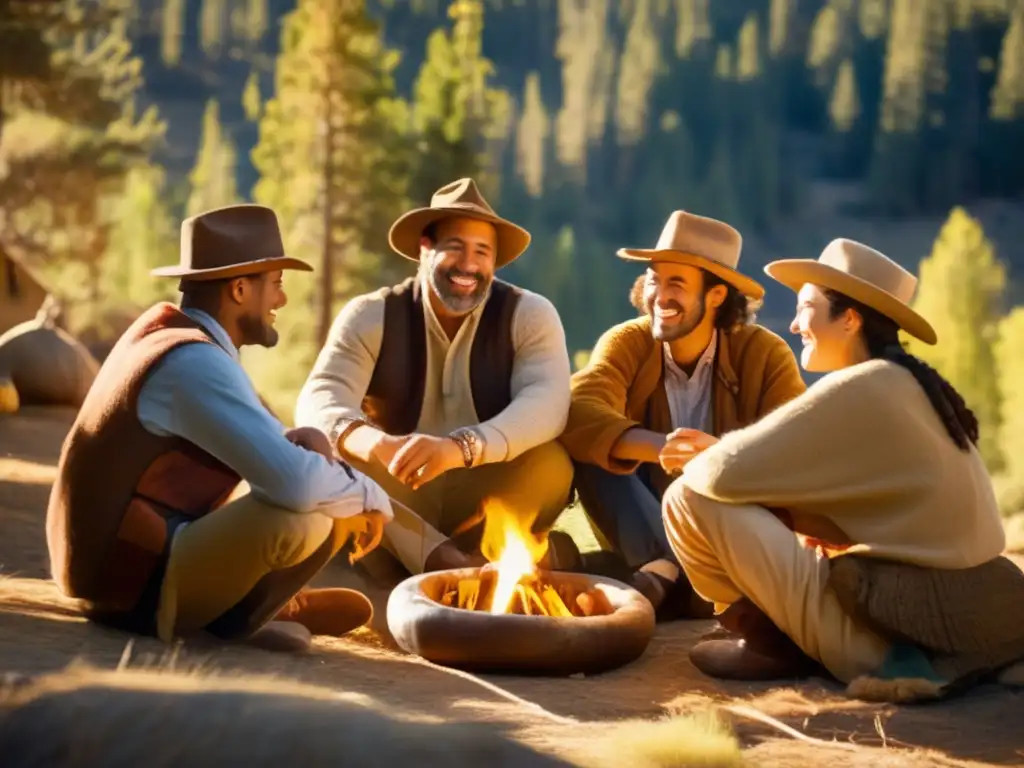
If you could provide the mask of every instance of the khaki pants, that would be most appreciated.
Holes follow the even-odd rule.
[[[270,604],[256,609],[266,616],[254,617],[254,629],[269,619],[323,567],[344,545],[349,536],[365,530],[365,518],[361,516],[336,520],[319,513],[297,513],[269,505],[249,495],[244,495],[179,530],[172,543],[157,614],[158,636],[169,643],[174,636],[202,630],[246,598],[263,579],[272,573],[285,574],[270,590]]]
[[[861,675],[879,670],[890,646],[884,639],[856,622],[842,610],[833,591],[827,585],[830,564],[828,558],[807,547],[776,516],[762,506],[726,504],[709,499],[689,490],[678,479],[668,488],[663,501],[664,520],[670,543],[696,592],[705,599],[715,603],[718,613],[745,596],[753,602],[809,656],[821,662],[837,679],[846,683]]]
[[[352,466],[370,476],[395,500],[409,509],[413,514],[396,507],[394,520],[384,527],[383,546],[397,558],[411,574],[422,573],[425,561],[434,548],[449,538],[454,530],[476,514],[485,497],[502,503],[525,521],[533,518],[533,531],[548,530],[568,504],[573,472],[572,463],[565,449],[558,442],[549,442],[527,451],[511,461],[451,470],[415,491],[395,479],[379,461],[365,462],[353,461]]]

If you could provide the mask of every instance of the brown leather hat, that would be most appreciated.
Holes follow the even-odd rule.
[[[515,260],[526,250],[531,241],[531,236],[525,229],[497,215],[484,198],[473,179],[463,178],[443,186],[434,193],[429,207],[415,209],[399,217],[392,226],[389,233],[389,242],[395,252],[413,261],[419,261],[421,237],[425,228],[430,224],[446,218],[471,218],[491,223],[497,232],[496,255],[496,267],[501,267]]]
[[[191,281],[200,281],[236,277],[286,269],[313,271],[313,267],[303,261],[285,256],[283,242],[277,218],[273,210],[264,206],[252,204],[239,204],[206,211],[184,220],[181,226],[179,265],[152,269],[151,275],[162,277],[175,277]]]

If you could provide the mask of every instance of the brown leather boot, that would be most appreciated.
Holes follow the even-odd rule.
[[[341,588],[328,588],[316,589],[308,588],[300,591],[275,616],[276,622],[294,622],[304,626],[311,634],[339,637],[367,624],[373,618],[373,606],[368,598],[356,590]]]
[[[709,676],[721,679],[759,681],[786,679],[800,679],[813,676],[829,676],[823,667],[808,656],[757,607],[746,598],[733,605],[718,617],[720,624],[732,636],[722,636],[718,632],[713,639],[702,640],[690,652],[690,660],[698,670]]]

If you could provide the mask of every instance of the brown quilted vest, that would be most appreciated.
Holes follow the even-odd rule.
[[[413,277],[385,291],[384,327],[381,347],[367,393],[362,402],[362,410],[377,427],[392,435],[408,434],[414,431],[419,420],[425,389],[426,363],[426,328],[419,280]],[[473,341],[470,358],[470,380],[474,406],[480,422],[493,418],[511,403],[511,382],[515,353],[512,337],[512,319],[521,294],[520,289],[498,280],[494,280]]]
[[[137,398],[149,371],[169,351],[186,343],[215,343],[201,327],[172,304],[160,303],[143,313],[121,337],[102,366],[63,445],[47,511],[46,532],[53,578],[62,591],[81,600],[86,613],[111,616],[154,610],[156,605],[139,605],[144,592],[151,593],[161,574],[172,529],[180,521],[200,517],[223,503],[240,481],[238,474],[184,439],[154,436],[144,428],[136,415]]]

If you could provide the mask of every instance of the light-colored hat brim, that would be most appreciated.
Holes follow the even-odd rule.
[[[787,259],[769,263],[764,269],[768,276],[797,293],[805,283],[811,283],[847,296],[873,309],[894,321],[900,328],[926,344],[933,345],[937,343],[937,333],[926,319],[906,304],[891,294],[864,280],[818,261],[806,259]]]
[[[279,257],[248,262],[215,268],[197,270],[177,265],[152,269],[150,275],[158,277],[169,277],[185,279],[192,281],[204,281],[230,278],[263,273],[278,270],[293,270],[310,272],[315,271],[313,267],[307,263],[290,257]]]
[[[503,218],[473,209],[450,208],[422,208],[411,211],[398,218],[389,230],[389,243],[394,251],[405,258],[418,262],[420,253],[420,242],[425,228],[431,224],[447,218],[469,218],[490,223],[495,226],[497,236],[495,266],[502,267],[517,259],[528,247],[532,239],[530,233],[521,227]]]
[[[624,260],[643,262],[668,262],[701,268],[715,275],[730,284],[747,297],[758,301],[764,298],[765,290],[758,282],[735,270],[711,259],[686,252],[666,249],[630,249],[622,248],[617,251],[617,255]]]

